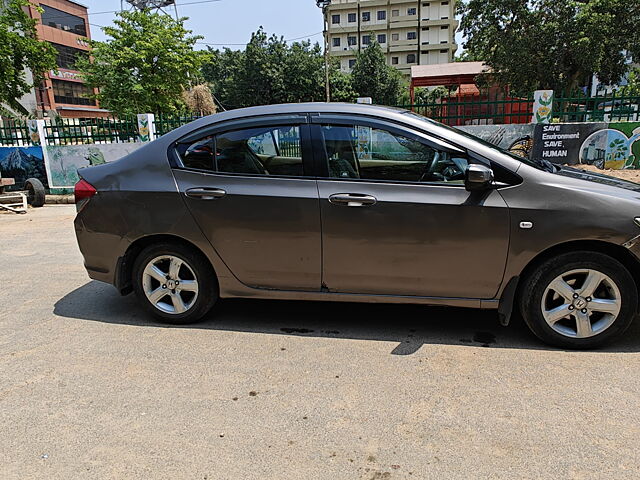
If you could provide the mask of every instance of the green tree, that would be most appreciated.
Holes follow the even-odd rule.
[[[202,37],[193,35],[183,26],[186,19],[174,20],[170,16],[144,11],[120,12],[112,27],[103,27],[103,32],[111,38],[105,42],[91,41],[93,60],[86,59],[78,61],[77,68],[82,72],[88,86],[100,89],[96,97],[104,107],[120,115],[134,114],[142,112],[163,113],[175,112],[184,108],[182,93],[192,81],[197,82],[205,53],[192,50],[195,44]]]
[[[244,107],[256,105],[322,100],[324,96],[324,61],[321,47],[308,41],[296,42],[290,45],[281,37],[274,35],[268,36],[262,27],[252,35],[244,51],[236,51],[225,49],[221,51],[210,49],[210,57],[202,69],[202,75],[209,84],[216,96],[226,108]]]
[[[339,102],[354,103],[358,97],[358,93],[354,90],[352,75],[341,71],[339,60],[334,58],[330,66],[330,76],[329,81],[330,85],[331,97],[331,102]],[[324,89],[324,78],[322,81],[322,86]]]
[[[216,99],[221,102],[223,107],[228,109],[233,108],[240,107],[243,99],[239,97],[240,93],[237,83],[240,70],[244,62],[244,51],[226,48],[223,50],[215,50],[209,46],[209,54],[202,68],[201,72],[204,79],[209,85]]]
[[[453,61],[456,62],[465,62],[482,61],[482,57],[481,59],[478,54],[472,54],[469,50],[465,50],[460,53],[454,57]]]
[[[640,95],[640,68],[637,67],[630,71],[628,78],[628,84],[625,90],[625,95]]]
[[[284,59],[284,69],[283,67],[285,93],[284,100],[289,103],[309,101],[323,101],[325,98],[324,58],[322,49],[318,43],[312,44],[308,41],[293,43],[289,48]]]
[[[391,105],[397,104],[402,91],[403,83],[402,74],[396,69],[388,65],[381,47],[377,42],[374,41],[357,55],[356,62],[352,72],[352,79],[353,87],[360,97],[371,97],[376,104]]]
[[[38,41],[36,31],[36,20],[30,18],[24,9],[31,4],[26,0],[9,0],[5,2],[0,2],[0,105],[6,105],[11,109],[24,115],[31,114],[17,101],[42,81],[45,72],[57,69],[56,62],[56,51],[49,43]],[[31,72],[33,77],[33,82],[28,81],[27,70]]]
[[[623,51],[627,50],[636,58],[640,58],[640,9],[637,0],[461,0],[458,5],[458,12],[462,17],[460,27],[466,39],[464,46],[471,57],[485,61],[494,71],[499,83],[512,86],[512,91],[523,94],[539,89],[569,90],[586,85],[593,74],[597,74],[600,80],[606,84],[617,83],[628,69]]]
[[[439,86],[434,88],[417,88],[415,91],[415,104],[432,104],[437,103],[444,97],[450,97],[450,92],[445,86]]]

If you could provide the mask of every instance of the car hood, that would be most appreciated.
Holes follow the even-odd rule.
[[[603,186],[607,193],[615,195],[615,189],[610,189],[606,187],[613,187],[618,189],[622,189],[633,192],[640,193],[640,184],[624,180],[599,173],[581,170],[569,167],[561,167],[561,170],[556,174],[562,176],[594,183]]]

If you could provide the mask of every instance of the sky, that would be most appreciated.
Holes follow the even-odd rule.
[[[321,11],[316,5],[315,0],[177,0],[178,15],[182,17],[190,17],[186,24],[194,33],[205,37],[197,47],[206,48],[205,42],[216,48],[227,46],[234,49],[244,48],[252,33],[262,25],[269,35],[274,33],[287,39],[309,39],[313,41],[322,42],[323,21]],[[91,24],[91,35],[93,39],[102,40],[106,38],[99,26],[109,25],[113,21],[114,13],[101,13],[120,9],[120,0],[77,0],[89,8],[89,20]],[[172,6],[167,11],[174,13]]]

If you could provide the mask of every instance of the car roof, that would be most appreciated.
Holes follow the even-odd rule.
[[[231,121],[267,116],[307,114],[345,114],[362,115],[392,120],[408,125],[415,123],[406,115],[407,111],[397,108],[382,106],[332,102],[328,103],[324,102],[306,102],[308,103],[281,104],[247,107],[222,112],[203,117],[176,129],[160,137],[166,141],[173,142],[179,138],[209,126]]]
[[[247,117],[284,114],[325,113],[360,114],[385,117],[391,114],[400,116],[403,110],[397,108],[374,105],[370,105],[334,102],[330,103],[322,102],[309,102],[305,103],[285,104],[279,104],[249,107],[226,111],[208,116],[203,118],[208,123],[216,123],[222,121]]]

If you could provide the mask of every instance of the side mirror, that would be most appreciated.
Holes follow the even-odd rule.
[[[494,179],[493,171],[490,168],[483,165],[475,164],[471,164],[467,166],[465,173],[465,187],[467,191],[475,191],[489,188]]]

